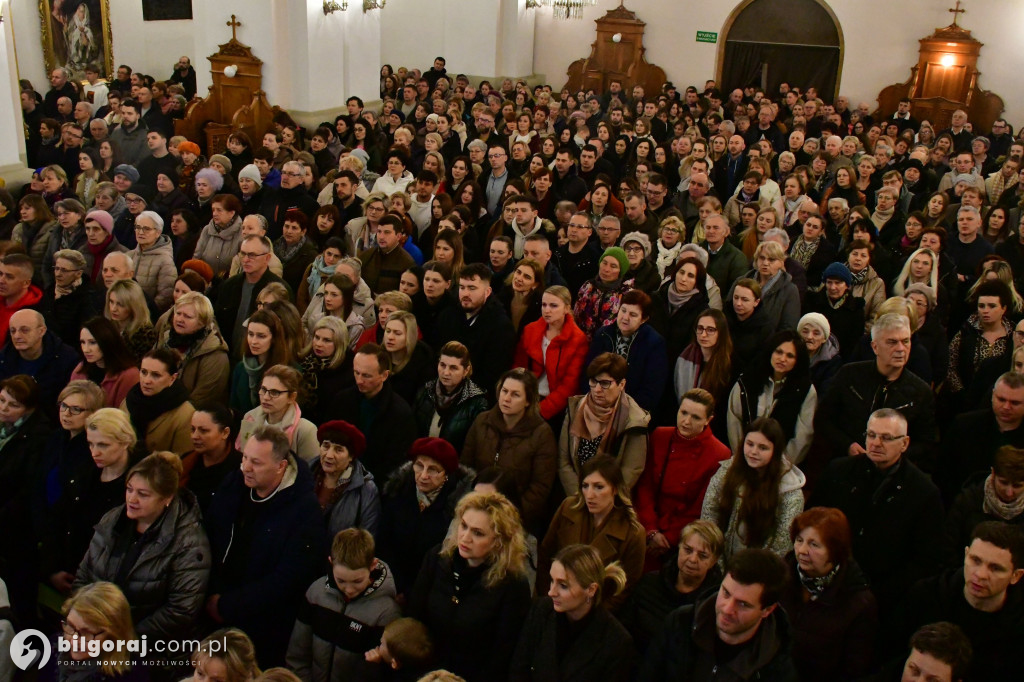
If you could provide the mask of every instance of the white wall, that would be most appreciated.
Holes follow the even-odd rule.
[[[951,23],[946,3],[923,0],[830,0],[829,4],[839,20],[846,41],[840,91],[854,102],[865,100],[875,105],[878,92],[889,84],[906,82],[918,56],[918,40]],[[734,0],[716,3],[687,0],[628,0],[627,7],[647,24],[644,43],[648,62],[661,66],[676,86],[699,85],[716,74],[717,45],[696,42],[696,30],[721,32],[730,13],[739,3]],[[973,37],[984,43],[978,65],[980,86],[1002,96],[1006,105],[1006,115],[1014,124],[1024,123],[1024,93],[1018,86],[1018,75],[1022,62],[1015,53],[1019,45],[1019,28],[1024,20],[1024,3],[999,2],[972,2],[958,23],[972,31]],[[588,57],[595,34],[594,21],[618,5],[618,0],[599,0],[598,6],[585,8],[583,20],[553,20],[550,8],[536,9],[534,72],[545,75],[546,81],[559,90],[564,85],[566,69],[573,60]]]

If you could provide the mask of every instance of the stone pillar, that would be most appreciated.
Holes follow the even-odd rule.
[[[20,104],[20,91],[11,25],[9,3],[5,0],[0,0],[0,9],[3,15],[3,21],[0,25],[0,75],[2,79],[0,90],[9,93],[0,98],[0,177],[4,177],[8,190],[14,192],[31,179],[31,172],[26,166],[26,157],[24,127]],[[48,83],[40,84],[48,87]]]

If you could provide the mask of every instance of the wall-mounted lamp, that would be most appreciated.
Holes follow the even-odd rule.
[[[953,55],[947,54],[940,57],[940,64],[944,67],[950,67],[954,65],[955,60]]]
[[[349,3],[348,0],[342,0],[340,4],[335,0],[323,0],[323,11],[325,16],[334,12],[341,11],[347,11]],[[377,9],[381,9],[386,5],[386,0],[362,0],[363,12],[365,13],[371,10]]]

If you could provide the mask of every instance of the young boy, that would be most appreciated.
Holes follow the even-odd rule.
[[[339,532],[334,538],[329,559],[330,569],[325,578],[318,579],[307,590],[305,602],[301,605],[291,637],[286,657],[287,665],[305,682],[333,682],[367,679],[373,670],[363,653],[380,642],[385,626],[402,615],[396,601],[395,583],[389,567],[374,557],[375,543],[367,530],[351,528]]]
[[[400,682],[417,680],[429,671],[433,652],[433,647],[426,626],[412,618],[401,618],[392,622],[385,627],[379,646],[365,653],[366,662],[385,664],[386,670],[381,679],[391,682]]]
[[[254,163],[257,167],[262,178],[264,187],[280,188],[281,174],[280,170],[273,166],[274,154],[269,149],[263,148],[254,152]]]

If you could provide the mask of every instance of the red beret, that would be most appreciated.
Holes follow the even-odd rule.
[[[353,459],[358,459],[366,449],[366,440],[363,434],[354,425],[342,420],[331,420],[318,427],[317,434],[318,441],[330,440],[346,447]]]
[[[414,460],[420,456],[425,456],[435,460],[450,474],[457,470],[459,463],[458,456],[453,446],[444,439],[432,437],[424,437],[414,441],[409,452],[409,459]]]
[[[190,259],[182,263],[181,269],[183,273],[186,270],[191,270],[202,277],[208,284],[212,283],[214,276],[213,270],[209,264],[199,259]]]

